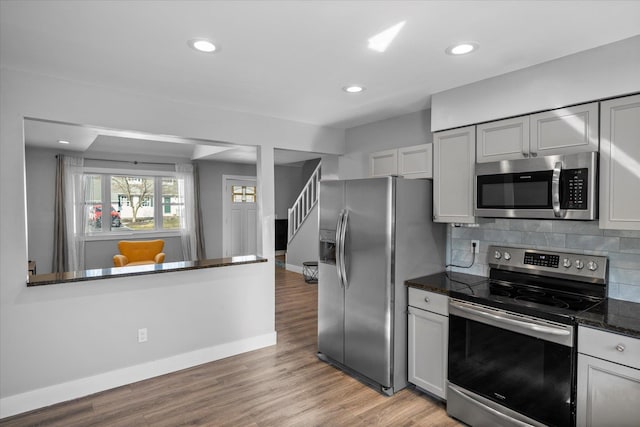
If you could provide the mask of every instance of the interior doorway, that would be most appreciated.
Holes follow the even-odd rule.
[[[223,175],[223,253],[225,257],[253,254],[257,254],[257,189],[255,176],[243,176]]]

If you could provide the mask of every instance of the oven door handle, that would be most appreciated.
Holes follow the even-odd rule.
[[[453,385],[449,383],[448,391],[453,391],[460,397],[472,404],[477,406],[491,414],[497,418],[501,420],[507,421],[508,425],[512,425],[518,427],[533,427],[533,425],[519,420],[511,417],[487,405],[474,399]]]
[[[451,301],[450,304],[459,310],[487,318],[497,322],[519,327],[540,333],[559,336],[567,336],[571,334],[571,332],[565,329],[559,329],[551,327],[501,316],[485,310],[479,307],[469,307],[456,302]]]

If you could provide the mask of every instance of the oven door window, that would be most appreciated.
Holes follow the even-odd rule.
[[[552,209],[551,187],[553,172],[549,170],[534,172],[487,175],[481,175],[477,177],[477,207],[488,209]]]
[[[571,388],[573,371],[572,348],[498,328],[454,315],[450,315],[449,324],[450,329],[449,342],[448,377],[450,382],[487,398],[545,424],[559,426],[571,426]]]

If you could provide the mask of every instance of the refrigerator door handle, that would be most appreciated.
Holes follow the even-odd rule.
[[[340,252],[340,264],[341,274],[343,282],[343,286],[348,290],[349,284],[348,280],[347,269],[345,251],[345,245],[349,214],[348,210],[344,210],[343,213],[342,226],[340,240],[341,251]]]
[[[341,210],[338,216],[336,228],[336,238],[335,236],[336,246],[335,248],[336,252],[336,267],[338,279],[340,286],[344,288],[344,280],[342,276],[342,270],[340,265],[341,259],[342,245],[340,240],[344,217],[345,211]]]

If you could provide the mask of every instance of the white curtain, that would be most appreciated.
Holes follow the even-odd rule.
[[[178,191],[180,199],[184,202],[181,218],[181,239],[183,255],[185,261],[198,260],[197,247],[197,239],[196,204],[194,174],[194,168],[192,164],[176,164],[176,170],[178,181]]]
[[[85,261],[84,257],[85,251],[84,229],[86,216],[84,210],[84,204],[85,189],[83,173],[83,167],[84,159],[79,157],[66,156],[63,156],[64,168],[64,195],[66,230],[65,228],[68,255],[69,271],[75,271],[84,270]]]

